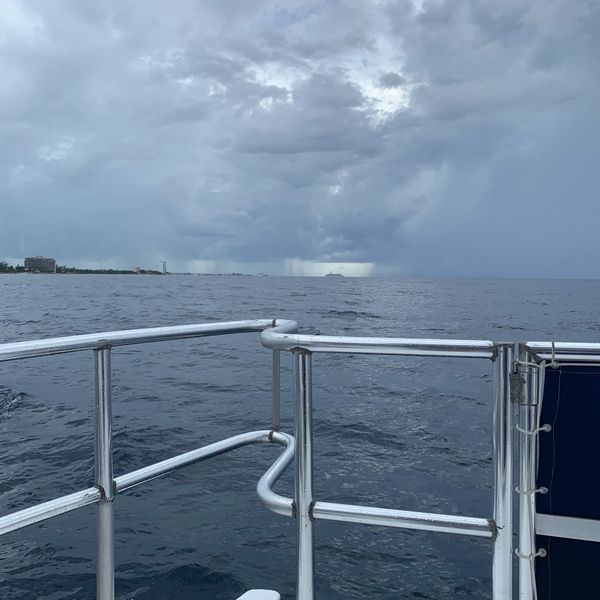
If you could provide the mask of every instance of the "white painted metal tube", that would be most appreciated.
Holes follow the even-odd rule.
[[[257,494],[262,503],[270,510],[278,514],[286,516],[294,516],[294,511],[293,500],[279,495],[272,491],[274,485],[294,459],[295,451],[295,441],[293,437],[287,434],[277,432],[273,432],[270,439],[274,442],[279,443],[287,446],[285,451],[265,473],[260,479],[257,485]]]
[[[494,360],[494,394],[493,427],[494,485],[494,496],[493,517],[496,529],[496,538],[494,543],[493,566],[493,600],[511,600],[512,596],[513,534],[513,474],[512,470],[513,450],[513,434],[514,430],[512,404],[510,389],[510,378],[514,360],[513,356],[514,352],[512,344],[497,345],[497,354]]]
[[[449,533],[489,538],[493,537],[495,533],[493,523],[487,519],[399,510],[316,501],[312,513],[315,519],[319,519],[380,526]]]
[[[312,513],[313,503],[313,458],[312,401],[312,358],[310,352],[303,350],[295,350],[294,355],[295,406],[295,436],[296,442],[295,465],[295,501],[297,525],[297,561],[298,565],[297,580],[297,600],[314,600],[314,546]]]
[[[96,578],[97,600],[114,600],[114,495],[112,449],[111,404],[111,374],[110,347],[93,351],[94,366],[95,418],[96,424],[95,447],[96,473],[96,484],[101,494],[101,498],[97,506],[97,561]]]
[[[424,339],[332,336],[307,335],[284,333],[274,329],[264,330],[261,336],[261,343],[268,348],[291,351],[296,348],[300,348],[313,352],[367,354],[451,357],[476,358],[492,359],[494,355],[494,342],[488,341]]]
[[[288,320],[273,320],[263,319],[238,321],[151,328],[106,332],[30,341],[0,344],[0,361],[12,360],[102,348],[161,341],[173,340],[240,333],[259,332],[271,327],[281,333],[297,331],[297,322]]]

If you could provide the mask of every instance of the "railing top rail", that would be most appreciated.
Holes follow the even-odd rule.
[[[268,348],[279,350],[293,350],[299,348],[313,352],[391,355],[426,356],[477,358],[494,359],[496,348],[506,344],[483,340],[458,340],[369,337],[329,336],[294,334],[272,329],[263,331],[261,335],[261,343]]]
[[[574,361],[594,363],[600,362],[600,343],[563,342],[543,341],[530,341],[521,343],[521,348],[529,352],[540,361],[544,360],[548,361],[567,362]]]
[[[46,339],[0,344],[0,362],[4,361],[97,349],[105,347],[112,347],[153,342],[240,333],[259,332],[269,328],[282,333],[295,332],[297,328],[297,322],[290,320],[259,319],[251,320],[184,325],[105,332]]]

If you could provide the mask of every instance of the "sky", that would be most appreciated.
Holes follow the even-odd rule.
[[[592,0],[101,0],[2,0],[0,15],[0,259],[16,263],[31,255],[53,256],[61,264],[95,267],[156,268],[166,259],[170,271],[271,273],[293,275],[347,274],[428,277],[600,277],[600,2]]]

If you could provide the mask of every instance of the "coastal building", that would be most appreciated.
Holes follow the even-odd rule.
[[[56,273],[56,261],[54,258],[50,258],[41,256],[36,256],[34,257],[29,257],[25,258],[24,264],[25,270],[34,272],[47,273]]]

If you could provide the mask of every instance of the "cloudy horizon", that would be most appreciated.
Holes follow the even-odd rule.
[[[286,0],[176,1],[4,0],[0,18],[0,260],[16,261],[39,254],[55,257],[59,263],[85,267],[156,268],[166,259],[170,270],[316,275],[334,271],[350,275],[382,275],[468,277],[600,277],[600,174],[597,166],[600,147],[600,5],[592,0],[484,0]]]

